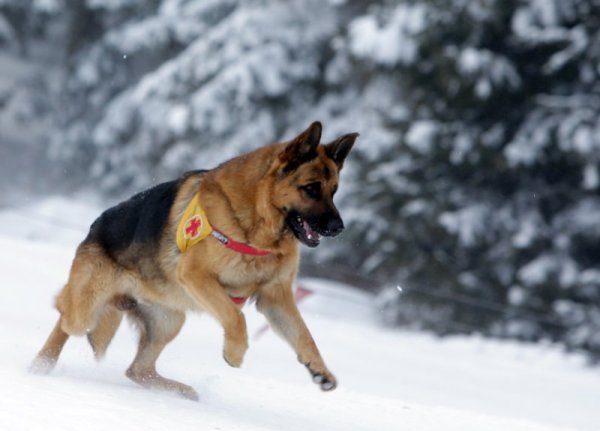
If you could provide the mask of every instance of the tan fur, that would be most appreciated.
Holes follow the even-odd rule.
[[[336,380],[326,366],[295,304],[292,287],[299,265],[299,243],[285,225],[282,209],[288,205],[305,206],[316,205],[299,196],[298,185],[317,179],[322,182],[326,196],[319,205],[332,205],[331,192],[338,182],[338,168],[319,145],[316,159],[301,165],[293,174],[285,176],[281,174],[285,144],[274,144],[236,158],[207,173],[188,176],[180,186],[158,246],[157,259],[139,263],[135,248],[128,250],[122,261],[138,262],[138,270],[127,264],[119,265],[96,244],[81,245],[77,251],[68,282],[57,298],[56,306],[61,315],[57,324],[33,365],[34,370],[46,372],[51,369],[69,336],[87,334],[97,357],[102,358],[125,312],[140,328],[141,336],[137,356],[125,374],[134,381],[146,387],[172,391],[196,400],[198,396],[191,387],[162,377],[156,372],[155,363],[164,346],[176,336],[184,322],[186,312],[204,310],[213,316],[224,328],[223,358],[234,367],[240,366],[248,346],[245,318],[239,307],[229,297],[256,298],[258,310],[264,313],[274,330],[284,338],[297,353],[299,361],[307,366],[317,381],[331,382],[330,390],[334,387]],[[232,238],[273,253],[267,256],[255,257],[234,252],[210,236],[181,255],[176,246],[175,237],[178,223],[190,199],[199,191],[208,218],[214,226]]]
[[[119,310],[110,306],[106,306],[100,316],[94,329],[88,333],[88,340],[93,350],[95,356],[97,360],[102,359],[105,355],[108,347],[121,323],[124,314]]]

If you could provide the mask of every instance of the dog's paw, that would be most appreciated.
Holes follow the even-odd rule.
[[[224,348],[223,355],[224,360],[232,367],[239,368],[242,364],[245,352],[245,350],[241,351],[239,349],[229,348],[231,349]]]
[[[33,374],[40,375],[45,375],[50,373],[53,369],[57,361],[46,357],[42,355],[38,355],[30,365],[28,371]]]
[[[199,401],[199,396],[198,394],[192,387],[185,385],[182,384],[180,388],[178,388],[176,392],[182,397],[192,401]]]
[[[248,348],[248,338],[245,318],[243,314],[239,312],[238,319],[225,327],[223,355],[225,361],[231,366],[236,368],[241,366],[245,353]]]
[[[228,355],[224,350],[223,354],[223,358],[228,365],[232,367],[237,368],[241,367],[241,365],[243,361],[243,357],[241,357],[235,358],[230,355]]]
[[[312,377],[313,382],[314,382],[320,386],[321,390],[325,391],[329,391],[334,390],[337,386],[337,381],[333,374],[326,370],[321,371],[317,371],[311,368],[310,364],[307,364],[306,366]]]
[[[244,356],[248,348],[247,336],[245,337],[235,337],[238,339],[233,339],[230,337],[226,337],[223,350],[223,358],[230,366],[238,368],[240,367],[243,361]]]

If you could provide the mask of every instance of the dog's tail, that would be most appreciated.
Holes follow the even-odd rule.
[[[87,336],[89,342],[93,350],[96,359],[101,360],[105,355],[106,351],[122,321],[124,312],[131,311],[137,307],[137,301],[129,295],[119,295],[114,296],[110,302],[106,304],[101,314],[93,331],[89,332]]]

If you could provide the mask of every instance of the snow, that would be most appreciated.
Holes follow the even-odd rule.
[[[600,375],[596,369],[586,367],[581,356],[563,354],[554,346],[492,341],[474,337],[435,338],[428,335],[385,329],[378,324],[376,303],[370,295],[333,282],[316,279],[301,279],[300,284],[314,292],[299,305],[326,361],[341,383],[333,393],[321,393],[287,346],[269,330],[257,339],[256,335],[264,326],[264,319],[249,305],[245,309],[251,344],[242,369],[231,369],[221,358],[222,329],[208,316],[190,315],[180,335],[168,346],[157,365],[163,374],[193,385],[201,395],[198,404],[166,394],[146,391],[127,380],[123,373],[136,351],[134,333],[126,324],[120,329],[103,362],[96,364],[86,341],[82,337],[69,340],[54,372],[43,377],[28,374],[27,366],[46,338],[57,316],[50,303],[65,280],[75,248],[77,225],[90,222],[97,207],[63,198],[50,198],[21,209],[0,211],[0,285],[0,342],[4,349],[0,359],[0,430],[97,430],[111,428],[133,430],[191,429],[262,430],[416,430],[504,431],[599,430]],[[63,225],[52,225],[57,217],[63,218]]]
[[[59,2],[61,0],[34,0],[34,9],[41,12],[52,13],[57,11],[60,5]]]
[[[15,36],[14,31],[9,22],[3,15],[0,15],[0,41],[10,41],[14,40]]]
[[[462,244],[470,245],[475,244],[479,236],[482,235],[489,226],[486,224],[487,218],[489,215],[486,207],[482,205],[476,204],[452,212],[448,211],[441,214],[439,218],[439,222],[447,231],[458,235],[458,237]]]
[[[170,127],[174,133],[178,135],[182,135],[186,130],[188,126],[190,113],[188,107],[182,104],[180,104],[171,108],[168,117],[168,122]]]
[[[530,212],[530,213],[522,217],[522,221],[512,239],[512,243],[515,248],[526,248],[532,244],[539,234],[540,226],[543,226],[543,221],[537,212]]]
[[[590,197],[582,199],[575,205],[559,217],[557,217],[556,226],[568,232],[575,232],[595,237],[600,236],[600,202],[595,198]]]
[[[525,41],[538,41],[551,42],[562,41],[568,38],[568,32],[558,26],[558,19],[556,11],[556,3],[543,0],[533,0],[527,5],[518,9],[515,13],[512,20],[512,29],[514,33]]]
[[[435,135],[438,131],[438,126],[434,121],[422,120],[413,122],[406,134],[406,144],[414,150],[422,154],[427,154],[433,149]]]
[[[572,260],[556,254],[545,253],[529,262],[519,270],[518,275],[519,279],[527,285],[540,285],[549,280],[552,275],[557,276],[561,286],[565,287],[574,284],[578,277],[578,268],[576,263]]]
[[[492,91],[491,84],[499,85],[504,84],[512,88],[516,88],[520,86],[521,82],[518,73],[508,59],[496,54],[491,51],[483,49],[476,49],[472,47],[468,47],[460,52],[458,62],[458,68],[463,74],[468,75],[481,76],[476,83],[475,88],[477,96],[483,99],[488,98]]]
[[[533,112],[525,120],[521,126],[521,130],[517,135],[504,149],[504,154],[507,160],[511,165],[516,166],[520,164],[527,165],[531,165],[539,158],[543,151],[551,141],[550,136],[550,128],[553,123],[554,118],[548,117],[543,112]]]
[[[411,64],[416,60],[418,47],[415,38],[426,27],[426,7],[422,5],[410,5],[402,4],[397,6],[387,21],[382,26],[377,16],[367,15],[355,19],[350,26],[350,32],[351,38],[350,42],[351,52],[358,57],[370,59],[377,63],[390,66],[398,64]]]

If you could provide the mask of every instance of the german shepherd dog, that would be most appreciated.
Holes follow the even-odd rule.
[[[292,289],[299,265],[299,242],[311,248],[318,246],[321,236],[337,236],[345,226],[332,200],[338,186],[339,172],[357,137],[357,133],[347,134],[327,144],[320,145],[322,125],[315,121],[303,132],[289,142],[269,145],[228,161],[212,170],[187,172],[179,179],[161,184],[138,194],[101,214],[76,252],[68,282],[56,298],[56,307],[61,315],[47,341],[32,364],[32,371],[46,373],[53,368],[64,345],[70,336],[86,334],[97,359],[102,358],[125,314],[134,322],[140,333],[138,352],[125,375],[144,387],[172,392],[197,401],[198,395],[192,387],[163,377],[157,373],[155,363],[162,350],[180,332],[187,311],[206,311],[220,323],[224,330],[223,358],[232,367],[240,367],[248,345],[246,325],[241,308],[245,299],[254,299],[258,310],[265,315],[272,328],[289,343],[322,390],[333,390],[337,385],[336,379],[326,366],[296,306]],[[206,221],[215,227],[215,233],[182,252],[177,244],[178,226],[194,196],[199,196]]]

